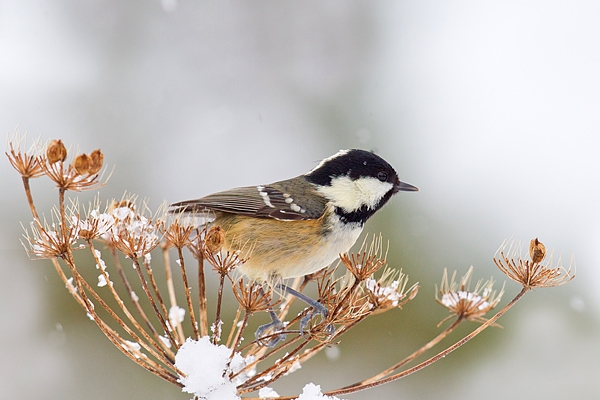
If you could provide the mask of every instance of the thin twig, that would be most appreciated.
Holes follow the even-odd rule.
[[[330,391],[323,393],[326,395],[335,396],[353,393],[363,390],[382,385],[409,375],[418,371],[428,366],[449,354],[476,336],[484,330],[493,324],[519,300],[530,289],[523,287],[521,291],[502,309],[495,315],[472,332],[451,346],[425,361],[417,365],[399,373],[390,376],[364,385],[349,388]],[[288,399],[292,399],[295,397],[290,397]]]
[[[190,289],[187,276],[185,269],[184,257],[183,256],[182,249],[178,247],[177,249],[179,260],[178,264],[180,265],[185,294],[187,302],[189,314],[194,336],[194,341],[199,339],[198,325],[196,321],[195,315],[190,292]]]
[[[168,250],[167,246],[162,246],[163,256],[165,271],[167,287],[168,292],[171,305],[171,308],[178,307],[177,302],[172,274],[172,272]],[[183,327],[179,319],[176,319],[170,323],[175,324],[175,326],[177,337],[173,337],[172,339],[178,342],[175,348],[178,348],[181,344],[185,342],[185,336],[183,331]],[[173,336],[175,336],[175,332],[173,332]]]

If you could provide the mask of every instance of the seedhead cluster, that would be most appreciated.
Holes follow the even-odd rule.
[[[317,283],[318,301],[329,310],[325,318],[313,319],[301,332],[298,325],[311,310],[292,311],[295,297],[285,296],[271,285],[247,280],[235,272],[246,260],[237,253],[223,252],[224,231],[217,227],[192,225],[161,210],[153,213],[134,196],[103,202],[97,199],[84,208],[66,193],[101,188],[105,183],[104,155],[100,150],[72,155],[60,140],[34,144],[28,151],[22,150],[25,139],[17,135],[9,142],[6,154],[11,164],[20,175],[33,219],[24,236],[24,244],[32,259],[49,259],[70,293],[113,344],[136,364],[199,398],[214,399],[235,399],[253,392],[264,398],[277,396],[269,385],[296,370],[325,347],[339,343],[343,334],[369,316],[401,308],[416,296],[420,287],[399,270],[387,267],[382,237],[373,235],[356,253],[341,255],[338,264],[287,284],[300,293],[312,282]],[[483,317],[499,305],[503,292],[493,290],[494,280],[480,281],[470,290],[472,268],[460,279],[445,272],[436,299],[449,310],[455,321],[435,338],[407,357],[371,378],[325,393],[332,396],[359,391],[406,376],[438,360],[492,324],[529,289],[561,285],[574,277],[570,270],[542,265],[546,248],[535,238],[531,245],[530,259],[522,259],[510,246],[505,255],[504,244],[494,262],[507,276],[523,285],[521,293],[489,320]],[[39,216],[29,182],[37,177],[48,177],[58,187],[58,204],[51,212],[49,221]],[[465,320],[482,323],[477,329],[433,357],[400,372],[396,371],[429,350]],[[258,323],[252,316],[274,311],[280,320],[287,322],[284,332],[286,339],[271,349],[262,345],[273,336],[283,332],[266,332],[263,337],[255,338],[253,332]],[[215,296],[208,296],[208,274],[215,274],[218,282]],[[305,392],[321,392],[308,384]]]

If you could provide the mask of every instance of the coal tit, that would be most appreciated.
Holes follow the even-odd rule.
[[[171,204],[170,213],[187,213],[212,217],[212,226],[220,226],[225,234],[224,251],[241,251],[241,257],[248,260],[237,269],[250,279],[266,282],[279,282],[283,279],[307,275],[318,271],[332,263],[342,254],[348,252],[359,236],[366,221],[398,191],[418,191],[416,187],[400,181],[393,167],[379,156],[364,150],[353,149],[341,151],[322,161],[308,173],[294,178],[265,185],[236,188],[212,194],[198,199]],[[320,304],[301,295],[301,299],[308,302],[319,313],[326,315],[327,310]],[[274,319],[275,315],[271,313],[273,322],[258,329],[257,336],[269,327],[282,327],[281,322]],[[279,284],[280,288],[298,296],[283,284]]]

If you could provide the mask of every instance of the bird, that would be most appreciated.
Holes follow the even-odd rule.
[[[168,212],[181,215],[186,214],[207,218],[211,226],[220,227],[225,235],[223,251],[238,252],[245,261],[236,270],[251,280],[267,283],[277,282],[277,287],[299,298],[312,307],[314,312],[326,316],[328,311],[321,303],[283,284],[283,280],[312,274],[328,266],[342,254],[347,253],[359,237],[367,220],[386,204],[392,196],[400,191],[418,191],[417,187],[401,181],[393,167],[381,157],[372,152],[359,149],[341,150],[322,161],[308,173],[289,179],[268,184],[235,188],[219,192],[197,199],[177,202],[170,205]],[[270,309],[271,323],[260,326],[255,333],[257,340],[269,329],[282,330],[285,326]],[[311,313],[300,321],[300,333],[312,317]],[[271,347],[286,336],[282,334],[268,342],[266,346]]]

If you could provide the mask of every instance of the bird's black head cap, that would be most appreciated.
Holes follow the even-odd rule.
[[[368,151],[357,149],[343,150],[332,156],[324,160],[316,167],[306,175],[306,179],[310,182],[319,185],[330,185],[333,178],[343,176],[347,176],[353,180],[356,180],[362,177],[372,177],[380,180],[389,182],[395,185],[399,181],[396,172],[390,164],[380,157],[373,153]]]

